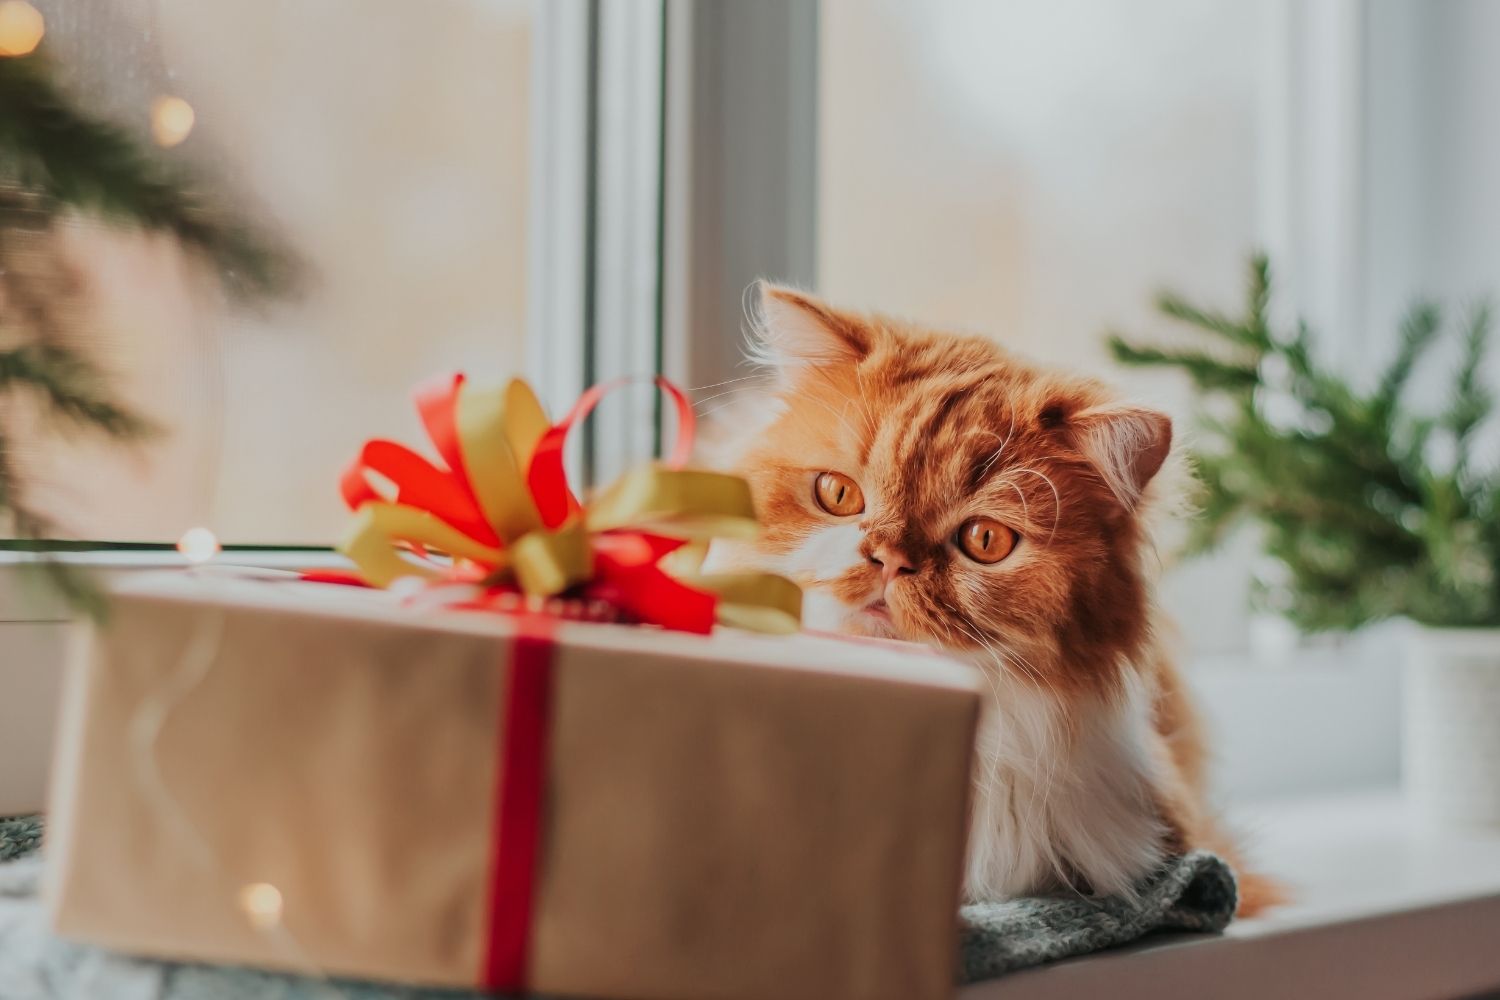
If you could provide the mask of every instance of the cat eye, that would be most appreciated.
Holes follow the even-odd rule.
[[[818,475],[814,485],[814,496],[819,506],[825,511],[836,516],[847,517],[863,512],[865,505],[863,494],[858,485],[849,477],[837,472],[828,471]]]
[[[959,528],[955,541],[964,554],[975,561],[984,564],[998,563],[1011,553],[1020,538],[1015,531],[992,518],[976,517],[967,521]]]

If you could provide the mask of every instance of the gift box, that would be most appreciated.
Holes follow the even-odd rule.
[[[67,678],[48,839],[48,895],[57,930],[67,937],[141,955],[272,968],[309,974],[600,998],[925,998],[951,995],[956,961],[956,919],[978,690],[969,668],[924,652],[832,638],[760,635],[721,627],[710,636],[638,625],[568,622],[537,613],[491,613],[415,607],[388,592],[186,573],[139,577],[116,590],[107,625],[80,627]]]
[[[743,479],[688,467],[693,414],[680,390],[656,378],[678,412],[679,440],[666,462],[640,466],[583,502],[568,484],[563,457],[568,433],[617,382],[593,388],[556,424],[524,382],[483,390],[456,374],[420,386],[416,404],[437,459],[392,441],[367,441],[339,483],[355,518],[341,547],[355,569],[278,582],[193,573],[137,580],[115,593],[109,623],[84,632],[73,658],[57,757],[49,845],[52,909],[61,934],[134,953],[269,967],[310,974],[603,998],[938,997],[952,991],[958,893],[978,692],[970,669],[928,654],[847,640],[740,632],[796,632],[801,593],[790,581],[762,574],[703,574],[696,565],[706,542],[760,530]]]

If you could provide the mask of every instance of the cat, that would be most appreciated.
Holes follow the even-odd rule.
[[[1279,900],[1277,884],[1246,869],[1207,806],[1205,743],[1197,716],[1164,644],[1165,621],[1153,597],[1153,522],[1170,505],[1184,474],[1167,415],[1116,400],[1101,383],[1023,364],[989,340],[923,329],[905,322],[838,309],[792,288],[760,285],[751,356],[771,377],[729,421],[719,458],[749,481],[765,530],[757,541],[714,546],[715,564],[780,571],[804,585],[807,627],[931,644],[976,663],[988,686],[978,737],[964,896],[972,902],[1063,891],[1127,896],[1170,855],[1199,847],[1214,850],[1238,870],[1242,915]]]

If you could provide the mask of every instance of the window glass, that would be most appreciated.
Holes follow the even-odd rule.
[[[524,336],[532,9],[527,0],[278,0],[256,3],[205,3],[193,0],[34,0],[48,24],[43,49],[80,105],[127,127],[158,156],[206,178],[215,210],[236,214],[291,249],[298,260],[298,294],[244,308],[225,301],[220,282],[204,278],[175,243],[79,220],[62,228],[59,252],[79,280],[71,332],[113,376],[123,398],[159,427],[160,434],[130,451],[87,436],[65,441],[14,412],[19,465],[33,506],[47,511],[67,534],[91,539],[173,541],[192,525],[207,525],[228,543],[330,543],[345,522],[337,491],[338,473],[364,438],[379,434],[420,441],[407,389],[432,373],[461,368],[489,380],[519,370]]]

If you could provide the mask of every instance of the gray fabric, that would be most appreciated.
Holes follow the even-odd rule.
[[[130,1000],[463,1000],[474,993],[316,980],[250,970],[137,959],[63,941],[49,934],[36,894],[42,864],[36,852],[41,826],[35,818],[0,819],[0,860],[16,859],[0,865],[0,996],[7,1000],[68,1000],[83,996]],[[958,978],[972,983],[1035,965],[1127,943],[1155,930],[1220,931],[1231,919],[1236,899],[1234,879],[1226,864],[1211,854],[1196,852],[1177,859],[1139,887],[1135,899],[1088,899],[1076,896],[1033,898],[966,906],[961,910],[963,929]]]
[[[1139,886],[1134,900],[1117,898],[1039,897],[963,906],[960,981],[971,982],[994,978],[1006,972],[1124,944],[1157,930],[1220,932],[1233,916],[1237,899],[1234,876],[1222,859],[1201,850],[1173,860],[1165,869]]]
[[[26,855],[34,851],[40,846],[41,836],[41,823],[38,816],[21,816],[20,817],[0,818],[0,861],[6,861]]]

